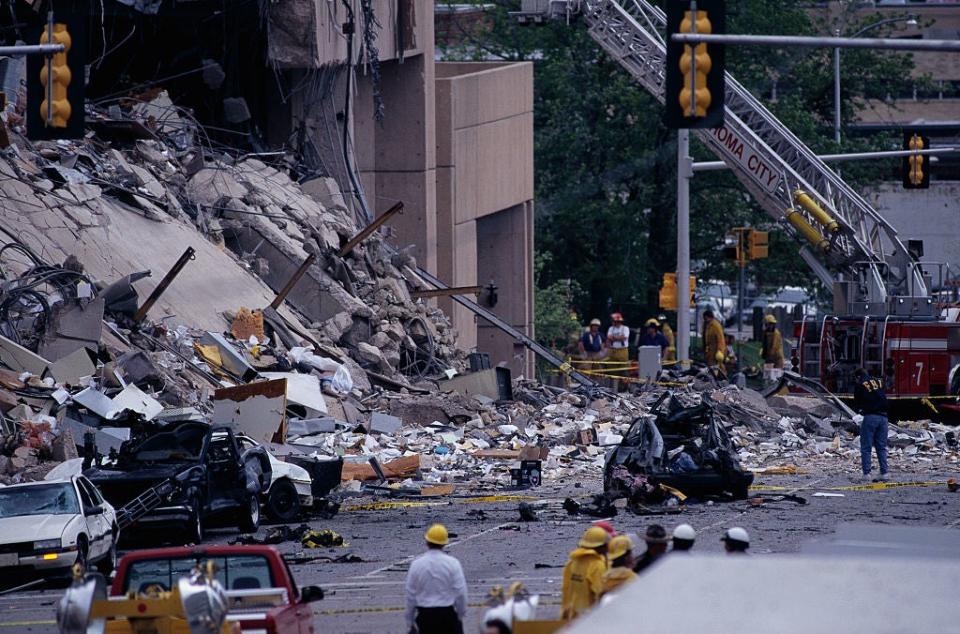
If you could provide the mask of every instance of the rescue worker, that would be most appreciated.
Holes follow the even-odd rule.
[[[662,313],[658,318],[662,333],[667,340],[668,344],[667,350],[664,359],[665,362],[672,361],[676,361],[676,345],[674,333],[670,325],[666,320],[666,316]]]
[[[585,531],[578,544],[578,548],[571,552],[563,571],[561,613],[561,619],[570,620],[588,609],[598,601],[603,588],[603,576],[607,569],[606,554],[610,536],[602,527],[592,526]]]
[[[704,360],[708,367],[716,367],[722,370],[726,356],[724,352],[726,349],[726,339],[723,327],[715,317],[712,309],[706,309],[703,314],[704,325],[703,330]]]
[[[629,360],[628,354],[630,329],[623,322],[623,317],[621,313],[616,312],[611,315],[612,325],[608,328],[606,336],[607,347],[609,351],[607,356],[608,360],[619,362],[626,364]]]
[[[641,573],[666,553],[669,540],[663,527],[657,524],[652,524],[647,529],[644,537],[646,544],[646,550],[642,556],[637,560],[633,568],[634,572]]]
[[[669,342],[663,334],[659,331],[660,323],[656,319],[652,318],[645,321],[645,332],[639,337],[638,346],[658,346],[661,350],[661,358],[664,358],[667,350],[669,346]]]
[[[775,369],[783,369],[784,365],[784,358],[782,337],[777,327],[777,320],[775,316],[771,314],[767,314],[764,318],[764,329],[761,355],[765,363],[772,364]]]
[[[674,528],[672,535],[672,547],[670,551],[672,553],[680,552],[685,553],[689,553],[695,543],[696,533],[693,527],[689,524],[683,523]]]
[[[611,539],[608,549],[608,557],[610,561],[610,567],[603,576],[603,583],[602,594],[606,594],[615,590],[626,582],[638,577],[632,569],[635,562],[632,552],[633,543],[628,535],[619,535]]]
[[[726,531],[721,539],[724,543],[725,550],[727,554],[746,554],[750,544],[750,539],[746,530],[740,527],[734,527]]]
[[[872,469],[871,458],[871,450],[875,448],[880,469],[880,475],[873,481],[884,482],[888,480],[887,446],[888,424],[887,412],[888,406],[882,380],[872,378],[862,367],[854,371],[854,408],[863,418],[860,427],[861,466],[864,480],[870,479]]]
[[[414,559],[410,566],[406,580],[406,621],[409,632],[421,634],[463,634],[462,621],[466,613],[467,601],[467,586],[461,565],[457,559],[443,552],[443,548],[449,543],[448,530],[441,524],[433,524],[424,535],[428,550]]]
[[[581,358],[594,361],[602,359],[606,352],[606,342],[604,334],[600,330],[601,323],[599,319],[593,318],[590,323],[587,331],[583,333],[578,344]],[[596,364],[586,364],[587,368],[593,370],[597,369]]]

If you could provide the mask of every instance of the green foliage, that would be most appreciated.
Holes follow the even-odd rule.
[[[552,258],[551,253],[539,252],[535,257],[535,278],[536,282],[535,309],[536,339],[540,344],[558,351],[562,351],[569,347],[571,343],[575,344],[581,326],[574,307],[578,297],[582,292],[579,284],[573,280],[560,280],[547,284],[541,281],[541,274]]]
[[[485,28],[459,27],[460,43],[445,49],[446,59],[534,60],[535,66],[535,139],[538,270],[537,331],[542,342],[555,342],[562,336],[563,312],[572,300],[585,319],[622,309],[631,324],[657,312],[657,291],[663,272],[675,270],[676,135],[661,124],[662,107],[589,37],[583,24],[557,22],[536,26],[519,26],[507,13],[519,9],[519,0],[495,0]],[[736,270],[719,253],[724,235],[734,226],[751,226],[771,230],[770,259],[750,266],[749,273],[762,288],[771,290],[789,284],[816,288],[815,279],[798,255],[796,243],[753,201],[733,175],[727,172],[697,173],[691,189],[691,252],[700,279],[735,280]],[[727,50],[727,68],[816,152],[839,151],[832,138],[833,104],[832,50],[737,47]],[[913,67],[909,56],[845,50],[842,58],[843,96],[842,118],[846,125],[865,105],[866,96],[897,93]],[[728,33],[799,34],[829,33],[834,27],[814,19],[810,4],[792,0],[728,0]],[[893,166],[875,163],[844,164],[843,176],[855,186],[871,182]],[[899,139],[879,138],[844,140],[843,151],[899,148]],[[711,153],[699,143],[691,144],[695,160],[715,160]],[[847,21],[842,29],[849,34],[863,25]]]

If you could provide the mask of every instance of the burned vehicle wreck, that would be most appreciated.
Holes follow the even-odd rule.
[[[145,430],[122,444],[118,453],[106,460],[101,457],[85,459],[84,474],[99,487],[106,499],[117,508],[120,522],[129,524],[127,535],[148,531],[169,531],[171,541],[181,538],[183,542],[198,543],[202,540],[205,526],[235,526],[243,532],[254,532],[260,524],[260,496],[269,486],[272,474],[269,457],[263,447],[242,448],[230,428],[193,421],[184,421]]]
[[[690,497],[731,495],[734,499],[745,499],[754,474],[741,469],[735,449],[725,428],[714,416],[709,402],[686,408],[677,400],[663,395],[650,414],[636,418],[621,443],[607,454],[604,471],[604,491],[608,498],[626,497],[637,502],[657,502],[663,491],[661,485],[675,489]]]

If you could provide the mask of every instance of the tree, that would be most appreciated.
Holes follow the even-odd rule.
[[[576,297],[579,313],[589,318],[620,310],[636,321],[657,311],[657,290],[663,273],[675,270],[676,135],[661,125],[662,107],[589,37],[582,25],[555,22],[536,27],[519,25],[507,12],[519,9],[519,0],[496,0],[481,27],[454,24],[459,43],[445,48],[447,58],[535,60],[536,249],[552,257],[540,260],[538,288],[549,289],[562,280],[575,280],[585,292]],[[747,225],[771,230],[771,258],[749,271],[765,289],[796,284],[814,288],[816,281],[797,253],[796,244],[758,207],[730,172],[698,173],[691,188],[691,251],[701,279],[734,280],[736,269],[719,254],[724,235],[734,226]],[[832,69],[829,50],[754,48],[728,48],[727,68],[816,152],[837,151],[832,139]],[[828,28],[800,1],[728,0],[728,32],[746,33],[815,34]],[[883,54],[863,50],[843,57],[846,81],[842,114],[846,123],[856,116],[870,90],[897,91],[896,86],[910,76],[910,56]],[[844,168],[844,177],[858,185],[878,177],[885,167],[863,164]],[[875,138],[846,141],[843,150],[896,149],[897,139]],[[708,149],[695,142],[691,147],[696,160],[713,160]]]

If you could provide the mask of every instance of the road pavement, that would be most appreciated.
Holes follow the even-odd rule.
[[[579,536],[592,518],[569,516],[562,508],[563,498],[569,495],[587,502],[589,492],[600,490],[600,482],[588,481],[483,497],[466,495],[428,500],[403,500],[365,497],[346,499],[343,510],[332,520],[308,520],[312,528],[330,528],[344,535],[349,547],[307,550],[289,542],[278,547],[287,555],[302,561],[290,566],[300,585],[321,585],[328,595],[314,606],[316,632],[329,633],[404,633],[404,580],[409,561],[423,550],[423,533],[429,524],[442,521],[450,530],[452,543],[448,551],[462,561],[468,582],[470,608],[465,632],[478,632],[485,596],[491,587],[521,581],[534,593],[541,595],[541,618],[557,617],[562,567]],[[692,524],[698,532],[695,552],[721,551],[720,537],[725,528],[737,525],[747,528],[752,538],[751,552],[757,555],[796,552],[804,542],[831,534],[840,523],[852,522],[960,528],[960,494],[950,494],[944,482],[958,473],[909,474],[881,489],[864,488],[842,475],[812,474],[758,477],[754,496],[793,493],[807,499],[805,506],[789,501],[770,501],[755,507],[745,501],[687,505],[680,513],[639,516],[621,511],[613,521],[618,530],[642,534],[649,523],[661,523],[669,530],[680,521]],[[4,615],[0,632],[57,632],[53,614],[62,590],[49,587],[0,595],[0,610]],[[520,523],[517,505],[524,500],[537,506],[540,522]],[[223,543],[235,536],[235,532],[210,530],[206,542]],[[347,555],[360,561],[336,563]],[[843,497],[819,497],[816,493],[839,494]],[[318,557],[303,563],[305,557]]]

